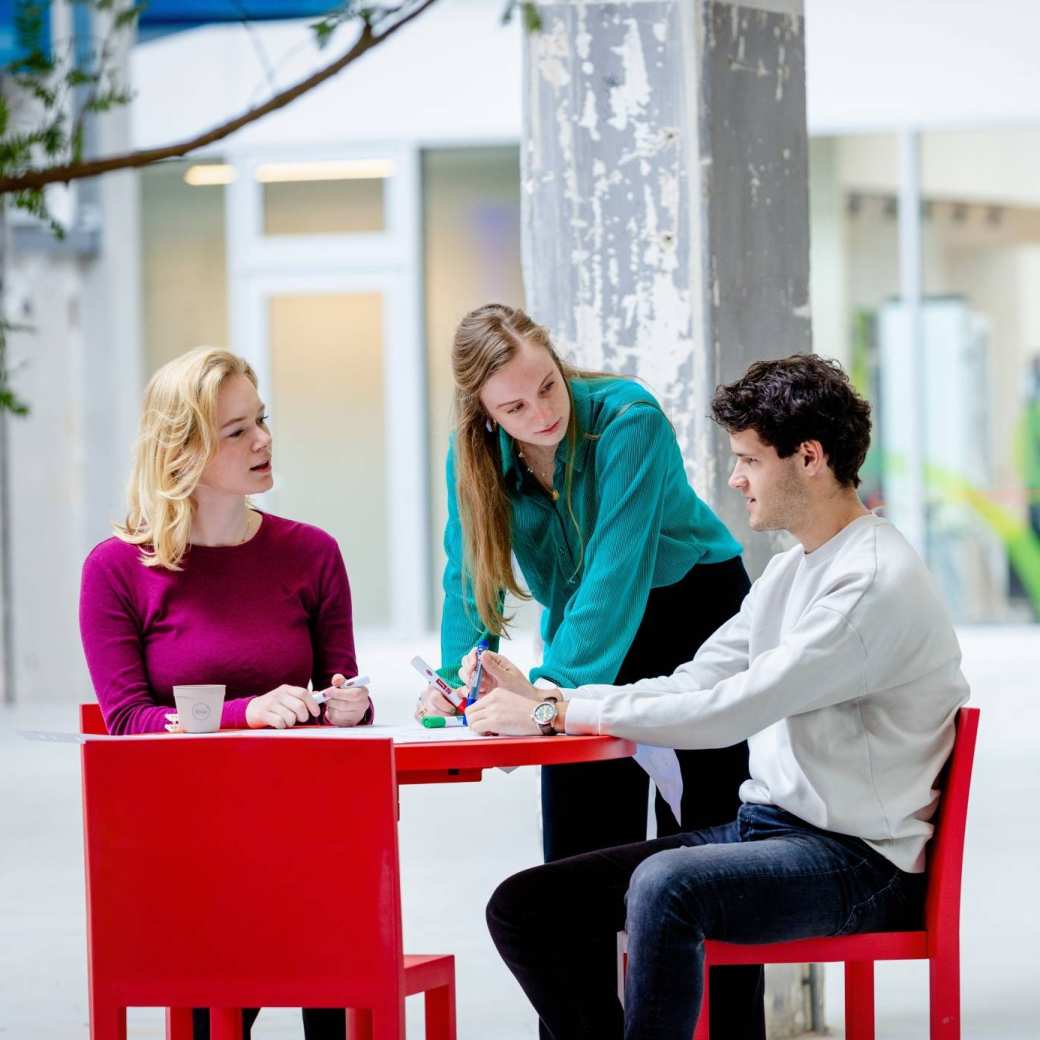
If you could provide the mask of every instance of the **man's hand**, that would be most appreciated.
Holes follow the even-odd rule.
[[[324,692],[326,696],[326,720],[333,725],[347,727],[357,725],[369,710],[370,698],[367,687],[359,686],[341,688],[346,679],[340,673],[332,677],[332,685]]]
[[[294,726],[297,722],[304,723],[311,716],[317,717],[320,713],[320,708],[308,689],[287,685],[282,685],[267,693],[253,698],[246,707],[246,723],[251,728],[271,727],[280,729]]]
[[[500,687],[496,687],[466,710],[466,717],[469,728],[476,733],[483,735],[528,736],[540,734],[540,729],[530,715],[536,702],[525,696]]]

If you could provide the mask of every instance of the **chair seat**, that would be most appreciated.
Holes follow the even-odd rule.
[[[447,985],[454,978],[454,955],[409,955],[404,956],[405,995],[409,996]]]
[[[919,959],[929,958],[926,931],[864,933],[844,936],[806,939],[780,943],[747,945],[715,941],[706,942],[706,958],[711,965],[782,963],[822,963],[826,962]]]

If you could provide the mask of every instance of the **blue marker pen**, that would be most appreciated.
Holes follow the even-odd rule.
[[[466,704],[467,708],[477,701],[481,684],[483,671],[482,664],[482,655],[489,645],[487,640],[480,640],[476,646],[476,651],[477,667],[473,684],[467,697]],[[466,724],[465,717],[463,714],[464,724]]]

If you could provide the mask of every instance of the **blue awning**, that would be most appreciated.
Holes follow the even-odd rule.
[[[139,19],[139,30],[142,38],[164,32],[173,31],[215,23],[282,20],[320,17],[342,5],[334,0],[149,0]]]
[[[47,54],[51,47],[50,29],[50,7],[49,0],[0,0],[0,64],[5,65],[12,61],[26,57],[34,47]],[[16,18],[36,20],[35,31],[29,31],[28,36],[33,46],[25,47],[20,44],[20,35],[17,29]]]
[[[169,33],[216,23],[317,18],[342,6],[335,0],[149,0],[139,18],[139,39],[148,39]],[[0,66],[25,56],[27,49],[19,46],[16,18],[32,19],[35,13],[38,29],[31,37],[34,46],[47,54],[51,45],[49,0],[0,0]],[[78,3],[74,8],[77,15],[86,12]]]

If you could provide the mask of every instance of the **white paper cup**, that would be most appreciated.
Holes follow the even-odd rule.
[[[225,685],[179,685],[172,688],[182,731],[192,733],[205,733],[219,730],[226,689]]]

